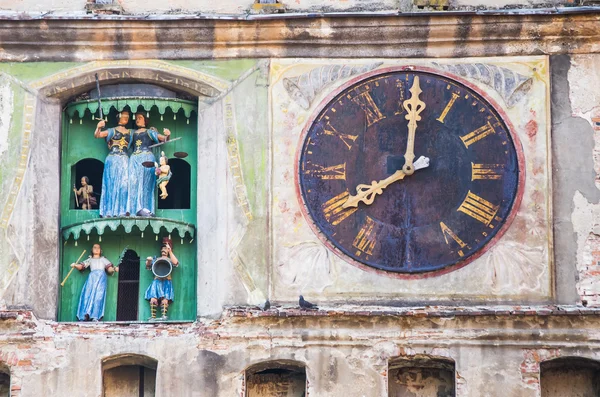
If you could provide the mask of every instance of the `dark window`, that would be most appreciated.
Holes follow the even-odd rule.
[[[589,359],[576,357],[564,357],[540,363],[540,371],[541,397],[575,396],[590,397],[600,395],[600,362]]]
[[[93,195],[96,199],[96,201],[99,205],[102,186],[102,180],[104,168],[104,163],[96,159],[87,158],[79,161],[74,165],[72,175],[74,175],[74,179],[72,182],[76,189],[81,188],[81,180],[85,175],[89,180],[88,184],[93,187]],[[75,195],[71,194],[71,208],[74,209],[78,207],[75,201]],[[98,209],[97,205],[92,207],[92,209]],[[79,203],[79,208],[82,209],[82,203]]]
[[[138,318],[138,301],[139,289],[140,267],[140,259],[134,250],[127,250],[124,255],[119,267],[118,278],[119,276],[117,303],[117,312],[116,321],[136,321]]]
[[[439,359],[427,357],[417,357],[409,359],[395,359],[390,361],[388,372],[388,393],[389,397],[411,396],[426,397],[455,397],[455,369],[454,362],[446,359]]]
[[[169,159],[168,164],[171,168],[172,175],[166,188],[168,192],[168,196],[164,200],[159,197],[158,200],[158,209],[190,209],[191,178],[191,165],[184,160],[177,158]]]
[[[8,370],[4,370],[3,368],[0,368],[0,397],[9,397],[10,395],[10,375]]]

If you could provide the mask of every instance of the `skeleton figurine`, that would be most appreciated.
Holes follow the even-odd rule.
[[[171,279],[171,271],[172,267],[178,267],[179,263],[172,250],[172,241],[168,238],[163,238],[160,257],[147,257],[146,262],[146,269],[153,271],[155,277],[145,293],[145,299],[149,301],[151,313],[150,321],[156,320],[156,309],[160,303],[162,310],[162,315],[161,320],[168,320],[167,313],[169,305],[174,300],[174,291]],[[165,264],[170,268],[167,272],[157,271],[157,269]]]
[[[157,176],[157,185],[161,192],[160,198],[164,200],[168,195],[166,188],[172,175],[170,167],[168,164],[168,159],[162,151],[159,161],[161,162],[159,164],[155,162],[155,172]]]

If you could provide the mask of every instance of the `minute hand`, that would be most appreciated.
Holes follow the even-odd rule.
[[[346,200],[342,206],[342,208],[357,207],[361,201],[365,204],[368,205],[372,204],[376,196],[383,193],[383,189],[395,182],[403,179],[407,174],[402,170],[397,170],[394,174],[384,179],[377,182],[373,181],[371,185],[361,184],[356,187],[357,194],[353,196],[352,195]],[[430,166],[429,165],[429,158],[422,156],[414,163],[414,169],[416,170]]]
[[[422,91],[420,88],[419,77],[415,76],[413,84],[409,91],[412,93],[411,97],[403,102],[403,106],[407,113],[405,117],[409,122],[408,125],[408,132],[407,147],[405,155],[405,163],[402,169],[405,174],[410,175],[414,172],[413,162],[415,157],[414,152],[414,148],[415,134],[417,126],[417,121],[421,121],[420,113],[425,109],[426,104],[418,98]]]

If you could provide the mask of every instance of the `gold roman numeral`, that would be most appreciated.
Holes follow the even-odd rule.
[[[317,164],[310,165],[314,168],[303,171],[305,174],[314,177],[324,180],[345,180],[346,176],[345,171],[346,163],[341,164],[327,167]]]
[[[359,256],[363,253],[367,255],[372,255],[375,246],[377,242],[377,238],[378,234],[381,229],[381,225],[375,222],[374,220],[367,216],[365,222],[358,233],[353,242],[353,247],[357,248],[356,255]]]
[[[488,201],[469,191],[464,201],[457,210],[462,212],[483,223],[487,226],[489,226],[497,212],[499,207],[494,205]]]
[[[369,92],[367,91],[360,94],[353,98],[353,101],[358,104],[362,108],[365,113],[367,121],[367,126],[370,126],[375,123],[385,118],[373,100]]]
[[[448,238],[449,237],[460,246],[460,250],[458,252],[459,256],[463,257],[464,255],[463,248],[467,247],[467,244],[462,241],[449,227],[442,222],[440,222],[440,225],[446,244],[450,246],[450,242]]]
[[[482,164],[472,163],[472,181],[477,180],[498,180],[502,178],[502,172],[504,168],[504,164]]]
[[[488,120],[487,124],[464,136],[460,137],[464,144],[467,148],[471,145],[484,138],[487,136],[495,133],[494,128]]]
[[[437,121],[439,121],[444,124],[444,120],[448,113],[451,109],[455,102],[459,97],[460,95],[456,93],[452,93],[452,97],[446,106],[439,118],[437,118]]]
[[[346,146],[350,150],[353,144],[359,136],[357,135],[351,135],[339,132],[331,125],[329,121],[327,121],[326,125],[323,126],[323,133],[326,135],[335,136],[339,137]]]
[[[350,192],[346,191],[329,200],[322,205],[322,209],[325,219],[334,226],[337,225],[358,210],[358,207],[345,209],[341,206],[347,201]]]

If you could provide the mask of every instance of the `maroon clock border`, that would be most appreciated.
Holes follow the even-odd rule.
[[[431,68],[411,65],[405,66],[389,67],[368,72],[355,77],[338,87],[323,99],[306,122],[299,139],[294,160],[294,179],[296,196],[299,202],[302,214],[315,234],[329,249],[346,262],[365,271],[392,278],[409,280],[435,277],[455,271],[462,268],[481,256],[497,243],[511,225],[520,207],[524,191],[525,179],[526,172],[524,155],[521,141],[514,132],[515,128],[506,114],[496,101],[475,85],[451,73],[439,71]],[[394,272],[377,269],[355,260],[345,254],[331,243],[315,223],[309,213],[301,191],[299,177],[300,157],[305,139],[312,125],[323,110],[331,101],[343,91],[364,80],[375,76],[395,72],[423,72],[454,80],[472,90],[488,102],[505,124],[512,139],[517,157],[519,172],[516,196],[509,214],[501,228],[496,234],[483,248],[466,259],[448,267],[434,271],[412,274]]]

